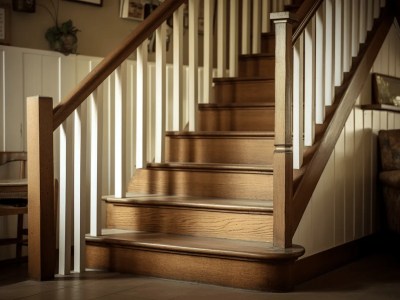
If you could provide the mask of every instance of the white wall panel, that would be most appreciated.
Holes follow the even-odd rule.
[[[400,114],[391,112],[360,110],[359,105],[372,103],[371,75],[367,80],[354,108],[336,145],[333,153],[327,165],[295,234],[293,243],[303,245],[306,249],[305,257],[367,235],[377,231],[380,225],[378,206],[379,198],[376,177],[378,168],[377,149],[377,135],[380,129],[400,129]],[[371,71],[400,77],[400,36],[397,28],[393,25],[387,37],[382,46]]]

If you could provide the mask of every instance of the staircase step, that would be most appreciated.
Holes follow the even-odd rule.
[[[128,192],[136,193],[153,194],[181,195],[192,196],[224,198],[243,199],[272,199],[273,190],[272,171],[272,167],[265,165],[244,165],[222,164],[170,163],[162,164],[150,164],[144,169],[138,169],[128,186]]]
[[[293,281],[291,277],[294,261],[304,253],[304,248],[297,246],[285,249],[274,248],[271,243],[185,236],[159,233],[145,233],[117,230],[103,230],[101,237],[86,236],[87,262],[87,267],[94,269],[106,269],[111,271],[124,272],[142,275],[215,284],[249,289],[274,290],[286,291],[292,289]]]
[[[275,76],[275,55],[273,54],[261,53],[263,54],[241,55],[239,59],[239,77],[258,77],[256,76],[264,77],[272,80]]]
[[[243,103],[221,104],[199,104],[198,130],[203,131],[254,131],[258,132],[263,131],[274,131],[275,109],[274,103]]]
[[[274,102],[275,92],[275,80],[264,77],[233,77],[231,78],[214,78],[214,95],[215,103],[254,103],[267,102],[271,103]]]
[[[215,131],[211,132],[167,132],[166,147],[166,162],[184,162],[207,163],[249,164],[272,164],[272,157],[274,149],[274,132],[254,132]]]
[[[110,196],[105,197],[107,205],[107,228],[127,229],[144,232],[156,232],[208,237],[261,241],[272,242],[273,217],[272,212],[272,200],[224,199],[197,197],[157,195],[142,195],[128,194],[126,198],[121,199]]]
[[[275,53],[275,32],[270,32],[268,33],[262,33],[261,44],[261,52],[264,53]]]

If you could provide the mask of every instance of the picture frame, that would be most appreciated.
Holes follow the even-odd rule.
[[[145,0],[121,0],[120,3],[120,17],[124,19],[129,19],[138,21],[142,21],[154,10],[158,7],[158,5],[149,3],[149,1]]]
[[[372,73],[372,85],[373,103],[376,104],[389,105],[400,106],[400,78],[382,74],[376,73]]]
[[[11,43],[11,7],[7,4],[0,4],[0,44],[5,45],[10,45]]]
[[[34,0],[12,0],[12,3],[13,11],[29,13],[34,13],[36,9],[36,1]]]
[[[101,6],[99,7],[103,6],[103,0],[63,0],[66,1],[79,3],[86,4],[96,6]]]

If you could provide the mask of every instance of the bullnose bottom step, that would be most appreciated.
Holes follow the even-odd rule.
[[[297,246],[285,249],[273,247],[271,243],[212,238],[196,237],[157,233],[147,233],[113,229],[107,229],[102,231],[102,236],[97,237],[87,236],[87,268],[105,269],[114,271],[191,281],[222,285],[243,288],[286,291],[292,289],[292,270],[295,260],[304,254],[304,248]]]

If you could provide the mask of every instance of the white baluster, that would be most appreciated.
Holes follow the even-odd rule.
[[[148,161],[147,157],[148,141],[148,124],[147,120],[148,114],[148,63],[147,65],[148,57],[148,40],[146,39],[137,50],[137,87],[136,94],[137,92],[136,115],[136,168],[145,168]]]
[[[244,54],[250,54],[251,47],[250,42],[250,21],[251,17],[250,12],[251,14],[250,6],[250,0],[242,0],[242,40],[241,53]]]
[[[334,63],[335,73],[334,81],[336,87],[341,85],[343,76],[342,71],[342,22],[343,20],[342,15],[343,17],[342,2],[344,0],[336,0],[335,3],[335,17],[334,21],[335,33],[335,47],[334,58],[335,64]]]
[[[102,134],[101,119],[103,112],[103,107],[102,94],[96,89],[89,97],[89,106],[91,118],[90,119],[90,192],[90,234],[93,236],[101,235],[101,185],[102,163]],[[126,101],[125,97],[122,101]]]
[[[253,19],[252,28],[252,53],[255,54],[260,53],[261,35],[261,4],[260,0],[253,0],[253,16],[252,21]]]
[[[351,0],[348,0],[343,2],[343,28],[342,51],[343,55],[342,60],[342,64],[343,72],[349,72],[351,65],[351,48],[352,50],[351,35],[352,30],[351,21]]]
[[[115,135],[114,139],[115,147],[114,155],[115,155],[114,163],[115,173],[114,177],[115,185],[115,198],[121,198],[125,197],[126,193],[126,173],[125,169],[126,145],[126,79],[126,66],[127,65],[123,64],[117,68],[115,72]]]
[[[360,27],[360,0],[352,0],[352,15],[351,19],[352,25],[352,57],[356,57],[358,54],[359,49],[359,45],[360,35],[359,37],[360,30],[359,25]]]
[[[272,12],[276,12],[279,11],[279,4],[280,0],[272,0]]]
[[[188,99],[189,111],[189,131],[196,131],[196,114],[198,107],[198,1],[194,0],[189,0],[189,67],[188,71],[189,81]]]
[[[204,3],[204,102],[207,103],[211,102],[212,98],[212,90],[213,68],[213,28],[214,4],[214,0],[205,0]]]
[[[270,32],[271,22],[270,20],[271,6],[270,0],[262,0],[262,32],[265,33]]]
[[[59,198],[60,196],[59,205],[59,274],[64,275],[70,274],[71,266],[71,249],[72,227],[72,204],[67,193],[67,187],[68,175],[67,171],[68,157],[67,149],[69,145],[67,138],[68,119],[59,126],[60,140],[60,148],[59,185]]]
[[[173,15],[173,69],[173,131],[179,131],[183,129],[183,82],[182,78],[183,70],[183,14],[184,6],[182,5]]]
[[[303,141],[304,123],[304,113],[303,106],[304,97],[303,99],[304,75],[304,59],[304,33],[298,39],[294,45],[293,62],[293,167],[299,170],[303,163],[304,139]]]
[[[230,15],[229,38],[229,77],[233,77],[237,76],[238,70],[238,26],[239,20],[238,16],[239,12],[239,0],[230,0]],[[260,36],[261,39],[261,35]]]
[[[218,77],[225,77],[226,65],[226,11],[227,7],[226,4],[226,0],[218,0],[218,5],[217,32],[218,40],[217,59],[217,63]]]
[[[380,11],[380,0],[373,0],[373,15],[375,19],[379,17]]]
[[[373,26],[374,12],[374,5],[373,0],[367,0],[367,31],[369,31],[371,30]]]
[[[325,14],[325,34],[324,32],[325,40],[325,85],[324,89],[325,93],[325,105],[332,105],[334,97],[333,90],[333,86],[334,67],[335,63],[333,58],[334,48],[334,41],[333,20],[334,16],[333,11],[333,0],[326,0],[324,4]]]
[[[165,141],[166,119],[166,24],[164,23],[155,31],[156,37],[156,62],[155,67],[156,79],[155,86],[156,84],[155,114],[156,112],[155,121],[155,162],[160,163],[164,162],[164,147]],[[189,99],[192,101],[194,99]]]
[[[313,145],[314,141],[315,131],[315,39],[315,25],[316,19],[314,16],[307,26],[305,32],[305,40],[304,71],[305,73],[304,78],[305,82],[304,87],[304,100],[305,106],[304,111],[305,131],[304,136],[305,142],[305,146],[309,146]]]
[[[84,172],[83,162],[82,143],[82,120],[81,107],[78,107],[73,114],[73,125],[74,165],[73,173],[74,187],[74,272],[83,272],[85,269],[85,245],[86,223],[86,213],[85,204],[82,186],[84,186],[83,176]]]
[[[278,0],[278,11],[284,11],[284,4],[285,6],[284,0]]]
[[[323,11],[323,7],[320,7],[316,13],[315,17],[316,21],[315,38],[316,39],[315,46],[316,47],[315,52],[315,71],[316,73],[315,80],[316,78],[315,85],[316,117],[316,123],[321,125],[324,121],[325,117],[324,76],[325,74],[324,61],[325,54],[324,35],[324,23],[325,23]]]
[[[361,44],[365,42],[367,33],[367,19],[368,15],[367,10],[367,3],[365,0],[361,0],[360,3],[359,9],[360,13],[359,34],[359,40]]]

